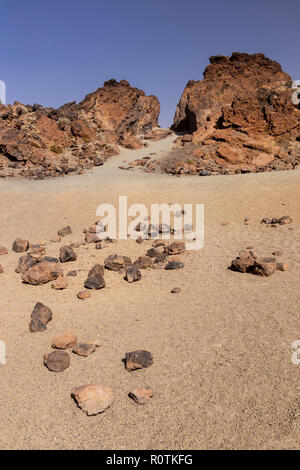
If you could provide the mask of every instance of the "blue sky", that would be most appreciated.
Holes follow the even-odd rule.
[[[247,2],[239,0],[216,1],[178,0],[109,0],[0,0],[1,10],[1,67],[0,80],[5,80],[7,87],[7,102],[20,101],[26,104],[38,103],[55,107],[72,100],[80,101],[88,93],[98,88],[109,78],[126,79],[133,85],[159,97],[161,105],[161,126],[171,125],[176,106],[186,82],[190,79],[200,79],[210,56],[218,54],[230,55],[232,51],[263,52],[269,57],[280,62],[284,70],[295,79],[300,79],[299,38],[300,0],[254,0]]]

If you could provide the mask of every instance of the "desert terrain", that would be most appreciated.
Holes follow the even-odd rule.
[[[176,136],[172,135],[162,140],[150,142],[148,147],[135,150],[121,149],[120,154],[112,157],[102,166],[78,175],[40,181],[25,179],[0,180],[0,244],[8,248],[9,253],[0,257],[4,272],[0,276],[1,319],[0,338],[7,345],[7,364],[0,366],[0,449],[299,449],[300,402],[299,393],[300,366],[292,363],[292,343],[300,338],[299,301],[300,249],[300,169],[284,171],[204,177],[146,173],[137,167],[125,172],[118,166],[154,153],[153,158],[166,158]],[[78,276],[68,278],[68,287],[61,291],[53,290],[50,283],[41,286],[25,285],[15,270],[21,254],[10,251],[14,239],[19,237],[34,243],[46,241],[46,255],[58,257],[60,247],[84,239],[83,229],[95,223],[97,206],[104,201],[117,205],[119,195],[128,195],[128,203],[203,203],[205,207],[205,242],[201,251],[187,251],[179,256],[185,268],[171,271],[155,269],[143,270],[141,281],[128,284],[119,273],[105,270],[106,288],[92,292],[89,300],[78,300],[77,293],[81,290],[90,268],[114,253],[130,256],[133,260],[142,255],[153,245],[151,240],[138,244],[133,240],[119,240],[96,251],[93,243],[76,248],[77,260],[63,265],[64,271],[77,270]],[[87,358],[70,353],[72,365],[62,373],[51,372],[43,365],[43,355],[50,352],[52,337],[71,328],[82,342],[97,337],[102,345]],[[273,251],[282,250],[279,260],[289,263],[287,272],[276,271],[270,278],[230,271],[228,267],[241,250],[251,246],[258,256],[271,256]],[[90,417],[77,407],[71,395],[73,388],[90,383],[108,384],[115,393],[114,403],[103,413]],[[50,307],[54,317],[44,332],[30,333],[28,326],[33,306],[39,301]],[[153,354],[152,367],[128,373],[122,361],[126,352],[144,348]],[[142,386],[151,386],[155,394],[147,405],[141,407],[128,397],[130,390]],[[274,227],[260,223],[264,217],[279,217],[292,216],[292,224]],[[57,244],[50,241],[61,227],[70,225],[73,232]],[[175,287],[181,287],[180,294],[169,293]]]

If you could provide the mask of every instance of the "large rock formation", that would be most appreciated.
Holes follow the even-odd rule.
[[[176,141],[184,145],[192,143],[196,148],[193,155],[197,171],[208,169],[218,172],[226,170],[230,172],[241,171],[261,171],[266,168],[281,169],[295,167],[300,160],[300,109],[292,103],[292,80],[282,69],[278,63],[267,58],[262,54],[249,54],[234,52],[231,57],[215,56],[210,58],[210,65],[205,69],[203,81],[189,81],[182,95],[175,114],[173,127],[175,131],[188,133],[193,135],[181,137]]]
[[[112,79],[104,83],[103,87],[90,94],[80,103],[67,103],[58,109],[46,108],[36,104],[26,106],[16,102],[12,105],[4,106],[0,104],[0,167],[16,168],[22,175],[38,177],[51,176],[77,171],[97,165],[101,165],[107,157],[118,153],[117,145],[134,135],[150,133],[158,124],[159,108],[158,99],[154,96],[146,96],[143,91],[133,87],[125,80],[118,82]]]

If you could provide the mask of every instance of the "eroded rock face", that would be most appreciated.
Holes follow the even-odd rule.
[[[85,168],[101,165],[109,157],[118,153],[118,144],[123,144],[129,148],[135,148],[139,145],[134,136],[138,134],[148,134],[158,125],[159,103],[155,96],[146,96],[143,91],[133,87],[125,80],[118,82],[112,79],[106,82],[104,86],[86,96],[84,100],[77,104],[73,102],[64,105],[57,109],[47,108],[37,104],[25,106],[17,102],[12,105],[0,105],[0,171],[9,165],[19,175],[38,179],[66,174],[74,172],[79,173]]]
[[[210,65],[204,70],[204,80],[188,82],[177,107],[174,119],[173,130],[189,133],[188,139],[184,136],[178,140],[183,145],[193,143],[196,147],[194,155],[195,163],[192,168],[186,168],[187,172],[198,173],[202,170],[207,170],[211,163],[211,171],[220,172],[220,169],[257,171],[259,169],[269,168],[280,169],[280,163],[284,162],[290,169],[299,163],[300,147],[299,143],[300,123],[300,109],[292,103],[292,78],[284,72],[278,63],[269,59],[262,54],[233,53],[231,57],[215,56],[210,58]]]

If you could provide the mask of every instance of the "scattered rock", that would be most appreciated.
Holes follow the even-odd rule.
[[[181,288],[177,287],[175,287],[169,292],[173,293],[178,294],[176,293],[181,293]]]
[[[60,248],[60,259],[61,263],[69,262],[71,261],[75,261],[77,258],[77,256],[75,252],[71,246],[65,246]]]
[[[43,261],[36,264],[32,267],[25,271],[22,276],[22,280],[26,283],[34,285],[40,285],[45,284],[58,278],[62,273],[61,269],[56,263],[45,261]]]
[[[2,246],[0,246],[0,255],[4,255],[8,254],[8,252],[7,248],[6,248]]]
[[[27,254],[28,255],[21,256],[19,260],[18,265],[15,271],[17,273],[21,273],[23,274],[29,269],[38,263],[38,259],[37,258]]]
[[[277,268],[277,262],[275,258],[258,258],[260,259],[255,259],[254,265],[252,269],[253,273],[258,275],[261,276],[267,277],[273,274]]]
[[[75,277],[77,276],[77,272],[76,270],[72,270],[68,272],[67,275],[69,277]]]
[[[58,233],[58,237],[65,237],[67,235],[72,234],[72,230],[70,226],[67,226],[63,228],[59,230],[58,229],[57,235]]]
[[[279,262],[281,263],[277,263],[277,265],[276,269],[280,271],[287,271],[288,269],[288,263],[284,262]]]
[[[99,275],[104,276],[104,266],[99,264],[96,264],[95,266],[91,268],[88,274],[88,277],[91,277],[97,274],[101,274]]]
[[[282,256],[283,254],[284,253],[280,250],[277,250],[273,252],[272,255],[276,257]]]
[[[91,385],[85,385],[74,389],[71,394],[81,409],[86,412],[87,416],[96,415],[105,411],[109,407],[110,407],[114,399],[114,394],[111,388],[107,386],[101,385]]]
[[[152,398],[154,394],[153,390],[149,387],[145,387],[147,388],[137,388],[133,390],[133,391],[129,393],[129,397],[133,399],[136,403],[140,405],[144,405],[148,403],[151,398]]]
[[[59,276],[53,283],[51,286],[53,289],[58,290],[63,290],[67,288],[68,287],[68,283],[67,279],[63,276]]]
[[[50,371],[57,372],[61,372],[68,368],[70,365],[70,358],[69,354],[65,351],[60,350],[56,350],[48,354],[44,355],[44,364]]]
[[[135,260],[134,265],[135,265],[140,269],[144,269],[151,268],[151,267],[153,264],[153,259],[147,256],[141,256]]]
[[[28,250],[29,246],[29,241],[27,240],[23,240],[19,238],[15,239],[12,246],[12,250],[15,252],[25,252]]]
[[[292,223],[293,219],[289,216],[284,216],[280,218],[271,218],[273,219],[267,218],[263,218],[261,221],[261,223],[265,223],[264,224],[276,226],[277,225],[284,225]]]
[[[159,246],[159,247],[150,248],[146,253],[147,257],[151,258],[155,258],[160,255],[164,252],[164,248],[163,246]]]
[[[141,272],[138,267],[139,266],[133,265],[129,266],[126,266],[125,271],[125,279],[130,283],[140,280],[142,276]]]
[[[137,350],[132,352],[126,353],[125,358],[125,366],[128,371],[133,371],[138,369],[147,368],[153,364],[153,358],[151,353],[145,350]]]
[[[234,270],[244,273],[254,266],[255,260],[255,259],[254,255],[252,251],[245,250],[241,250],[243,251],[240,251],[239,255],[236,259],[232,261],[231,266]]]
[[[185,243],[181,241],[174,241],[169,245],[164,248],[164,252],[169,255],[176,255],[185,252],[186,246],[185,248]]]
[[[77,293],[77,297],[82,300],[85,300],[91,297],[91,293],[89,291],[85,290],[83,291],[81,291]]]
[[[77,343],[78,339],[77,337],[72,330],[68,330],[63,333],[57,335],[52,341],[52,345],[51,343],[52,348],[66,350],[64,349],[69,349],[74,347]]]
[[[61,241],[62,237],[58,235],[56,236],[54,236],[51,240],[51,242],[56,243],[62,242]]]
[[[51,309],[40,302],[37,302],[32,312],[31,317],[31,321],[29,327],[30,332],[32,333],[37,332],[41,332],[47,329],[46,325],[52,320],[53,316]]]
[[[96,265],[90,272],[84,284],[84,287],[88,289],[92,289],[97,290],[104,288],[106,285],[103,275],[101,274],[102,270],[101,271],[102,266],[100,265]],[[99,266],[99,268],[96,267]]]
[[[250,223],[250,219],[249,218],[245,218],[244,220],[244,224],[247,225],[251,224]]]
[[[105,268],[114,271],[119,272],[123,270],[126,266],[132,265],[131,259],[130,258],[126,256],[122,256],[115,254],[107,257],[104,262],[105,266]]]
[[[184,265],[181,261],[177,261],[173,260],[174,261],[169,261],[165,267],[165,270],[171,270],[180,269],[184,267]]]
[[[73,349],[73,353],[77,354],[78,355],[86,357],[93,353],[96,349],[96,348],[95,344],[89,343],[78,343]]]

